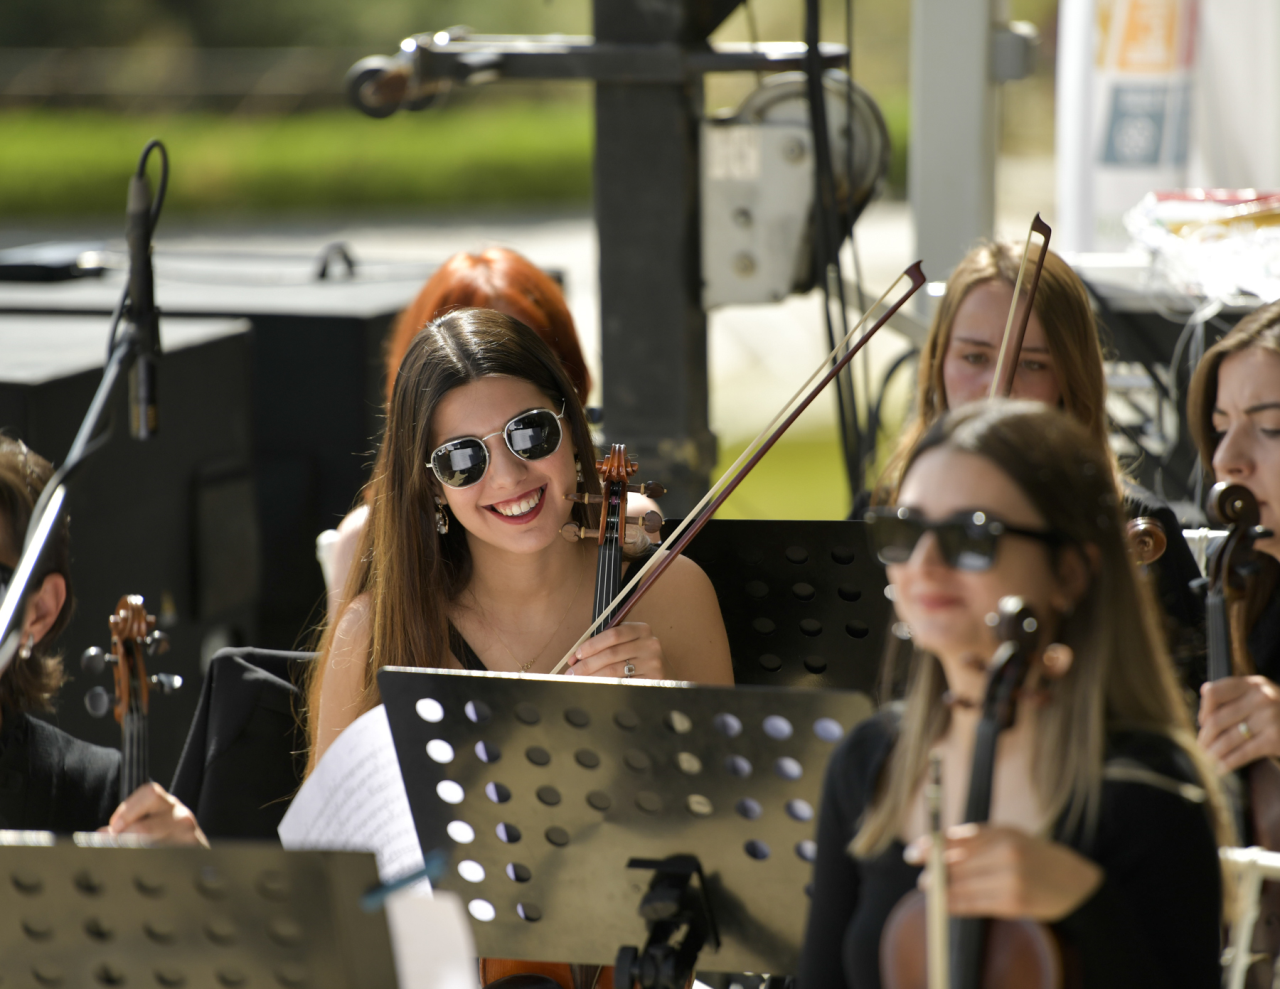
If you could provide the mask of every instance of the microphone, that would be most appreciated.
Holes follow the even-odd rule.
[[[158,327],[158,312],[155,305],[151,250],[152,222],[151,188],[145,170],[146,160],[153,147],[160,147],[167,173],[167,154],[160,142],[154,141],[148,144],[129,183],[126,216],[126,237],[130,256],[128,321],[132,328],[136,359],[129,373],[129,412],[131,433],[135,439],[145,440],[155,435],[159,424],[157,396],[157,363],[161,352]]]

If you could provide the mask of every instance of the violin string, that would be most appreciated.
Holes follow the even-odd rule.
[[[785,403],[774,417],[747,446],[736,460],[711,486],[708,491],[664,542],[663,546],[672,544],[694,522],[705,507],[731,479],[735,473],[763,443],[796,402],[805,394],[815,380],[825,373],[871,316],[908,275],[903,271],[862,316],[817,368]],[[632,592],[639,584],[660,562],[668,552],[661,547],[636,573],[616,597],[621,597]],[[597,617],[551,672],[552,675],[560,673],[577,650],[608,618],[611,609]]]

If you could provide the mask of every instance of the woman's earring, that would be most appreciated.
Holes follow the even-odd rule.
[[[577,475],[577,481],[582,484],[585,480],[583,472],[581,461],[575,456],[575,464]]]
[[[29,633],[25,642],[23,642],[18,652],[18,658],[23,661],[30,659],[32,655],[35,642],[33,633]]]
[[[449,519],[442,503],[437,503],[435,510],[437,532],[442,535],[447,533],[449,529]]]
[[[1042,659],[1047,673],[1054,677],[1062,677],[1069,671],[1074,659],[1074,651],[1066,644],[1055,642],[1046,647]]]

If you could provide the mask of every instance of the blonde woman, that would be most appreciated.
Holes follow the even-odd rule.
[[[1216,843],[1231,837],[1215,778],[1197,747],[1145,586],[1128,557],[1109,459],[1079,422],[1041,403],[997,401],[964,407],[938,420],[906,454],[895,505],[873,511],[872,540],[888,571],[897,617],[909,627],[915,652],[904,710],[891,709],[859,725],[830,761],[820,820],[812,902],[799,979],[800,989],[874,989],[880,984],[879,941],[886,918],[899,899],[917,886],[928,843],[923,781],[931,751],[943,758],[949,909],[956,916],[1035,919],[1051,925],[1090,989],[1147,985],[1175,989],[1218,985],[1222,893]],[[959,826],[969,786],[974,736],[988,663],[997,645],[986,618],[1009,593],[1022,596],[1041,619],[1041,648],[1017,702],[1016,723],[999,739],[989,824]]]
[[[1013,382],[1011,398],[1034,400],[1064,410],[1082,426],[1091,444],[1112,466],[1127,517],[1154,517],[1164,529],[1168,544],[1165,553],[1151,568],[1163,614],[1165,633],[1185,683],[1194,690],[1204,679],[1204,611],[1202,599],[1188,587],[1201,573],[1183,536],[1181,524],[1168,505],[1124,476],[1109,448],[1103,351],[1085,286],[1061,257],[1050,251],[1046,258]],[[919,440],[948,409],[988,397],[1021,259],[1021,247],[1000,242],[983,244],[969,252],[950,275],[921,353],[914,415],[880,477],[875,492],[855,503],[855,519],[867,503],[891,503],[908,457]]]

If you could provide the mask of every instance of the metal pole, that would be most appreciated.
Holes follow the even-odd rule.
[[[662,506],[668,515],[683,515],[708,488],[715,459],[715,439],[708,426],[706,316],[701,305],[698,123],[704,110],[701,77],[681,83],[630,84],[601,81],[596,84],[595,214],[600,246],[600,286],[605,429],[611,441],[624,442],[646,478],[658,479],[668,490]],[[683,42],[687,29],[686,0],[594,0],[596,42],[671,44]]]

